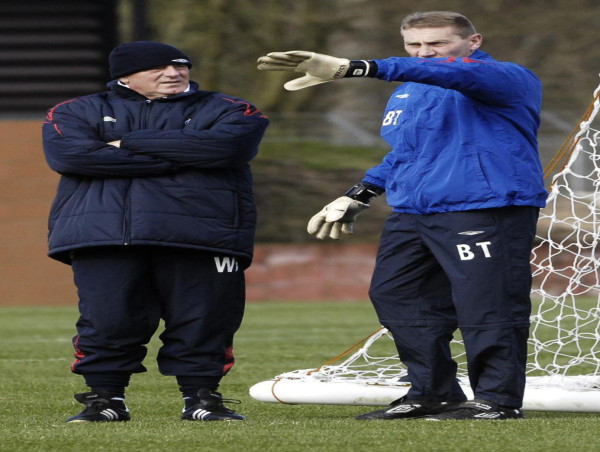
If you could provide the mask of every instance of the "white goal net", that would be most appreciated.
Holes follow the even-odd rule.
[[[524,408],[534,410],[583,411],[600,412],[600,248],[600,151],[597,144],[600,139],[600,85],[594,93],[593,101],[581,120],[547,167],[546,176],[553,173],[547,207],[541,211],[536,240],[531,260],[534,282],[532,293],[533,306]],[[368,405],[384,405],[405,394],[411,384],[405,380],[406,370],[399,360],[390,334],[382,328],[319,368],[290,371],[253,386],[249,393],[256,399],[269,402]],[[467,379],[465,352],[458,336],[452,343],[453,355],[459,366],[459,378],[467,396],[472,396]]]

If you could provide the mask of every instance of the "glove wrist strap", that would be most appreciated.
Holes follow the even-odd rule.
[[[363,183],[358,183],[349,189],[344,195],[350,198],[363,203],[368,204],[370,200],[386,191],[382,188],[375,185]]]
[[[375,77],[378,71],[378,67],[376,63],[372,60],[351,60],[349,64],[348,70],[344,76],[344,78],[355,77]]]

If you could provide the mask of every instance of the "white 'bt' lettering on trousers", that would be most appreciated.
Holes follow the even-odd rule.
[[[459,256],[461,260],[473,260],[476,256],[475,252],[471,250],[471,247],[467,244],[458,244],[457,247]],[[489,240],[485,242],[479,242],[474,244],[482,250],[484,258],[490,258],[491,254],[488,246],[492,244]]]

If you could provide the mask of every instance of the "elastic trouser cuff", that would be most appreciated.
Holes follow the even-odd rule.
[[[220,381],[222,377],[198,376],[177,376],[176,378],[180,391],[183,395],[183,397],[195,397],[199,389],[203,388],[207,388],[214,391],[218,388]]]
[[[83,374],[87,386],[91,388],[92,391],[99,391],[99,390],[108,392],[112,397],[124,397],[125,393],[125,389],[129,384],[131,373],[120,373],[101,373]]]

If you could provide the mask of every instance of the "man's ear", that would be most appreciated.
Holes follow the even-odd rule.
[[[483,39],[481,34],[476,33],[470,36],[470,48],[471,52],[473,52],[479,48],[482,44]]]

